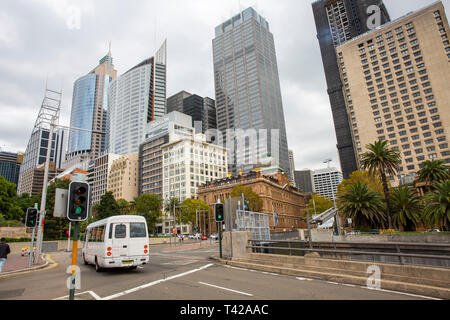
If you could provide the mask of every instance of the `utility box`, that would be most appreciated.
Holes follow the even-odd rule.
[[[68,194],[68,190],[66,189],[56,189],[55,196],[55,200],[53,216],[56,217],[60,217],[64,218],[67,217],[67,210]]]

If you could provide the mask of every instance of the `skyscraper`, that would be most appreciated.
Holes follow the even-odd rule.
[[[215,38],[213,42],[213,56],[218,130],[228,139],[226,129],[256,130],[263,129],[268,129],[267,137],[258,136],[260,144],[257,149],[258,159],[270,156],[279,160],[279,164],[285,171],[289,172],[288,147],[278,71],[273,34],[270,32],[268,22],[250,7],[215,28]],[[246,165],[238,165],[237,160],[252,157],[247,145],[238,152],[229,149],[229,170],[235,174],[240,170],[249,171],[258,163],[250,163],[242,161]],[[278,148],[272,150],[271,137],[271,129],[279,130]]]
[[[111,81],[117,78],[117,72],[114,68],[110,51],[108,54],[99,61],[99,65],[88,74],[78,79],[74,84],[70,125],[72,127],[105,132],[103,134],[81,131],[71,131],[69,139],[69,148],[67,158],[66,166],[86,160],[91,160],[99,156],[107,148],[107,139],[108,135],[107,128],[107,106],[108,88]]]
[[[166,113],[166,60],[167,42],[165,41],[154,57],[145,60],[111,82],[108,94],[108,117],[109,139],[109,152],[122,155],[129,154],[137,154],[139,151],[139,146],[145,139],[145,132],[146,124],[150,122],[163,117]]]
[[[389,147],[400,151],[402,161],[399,167],[398,176],[390,176],[394,186],[399,182],[407,182],[423,167],[423,161],[437,159],[450,163],[450,63],[450,44],[449,40],[450,28],[442,2],[437,2],[420,10],[415,11],[372,31],[368,32],[337,47],[341,76],[344,82],[348,85],[345,97],[351,119],[354,143],[360,158],[367,150],[365,146],[378,140],[387,140]]]
[[[26,192],[32,187],[26,177],[32,175],[31,171],[39,167],[42,167],[46,160],[47,150],[49,145],[50,131],[50,124],[52,120],[57,125],[59,118],[61,99],[62,94],[58,92],[46,88],[44,98],[27,146],[20,169],[19,180],[17,188],[19,194]],[[52,139],[50,154],[50,162],[54,170],[62,168],[66,149],[67,149],[68,133],[66,129],[54,129]],[[27,187],[22,183],[27,180]]]
[[[317,36],[320,46],[331,106],[337,139],[337,147],[344,178],[347,179],[352,172],[358,170],[356,155],[356,149],[352,139],[351,125],[349,121],[344,95],[346,88],[341,81],[335,47],[370,30],[373,26],[368,23],[369,18],[373,17],[373,8],[378,8],[374,14],[379,16],[379,23],[383,24],[391,20],[384,5],[382,0],[319,0],[312,3],[312,5],[317,31]]]
[[[191,94],[185,91],[182,91],[168,98],[167,99],[167,113],[172,113],[170,112],[177,111],[183,113],[183,103],[184,99],[189,97],[193,94]]]
[[[18,179],[19,181],[20,166],[22,162],[23,158],[23,153],[12,153],[8,152],[0,151],[0,175],[3,176],[6,180],[15,184],[17,190]]]

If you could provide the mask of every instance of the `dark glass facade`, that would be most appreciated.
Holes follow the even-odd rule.
[[[345,88],[341,80],[338,62],[335,47],[370,30],[367,21],[372,14],[367,13],[370,6],[375,5],[380,8],[381,18],[380,23],[383,24],[391,20],[384,5],[382,0],[320,0],[314,2],[312,5],[317,31],[317,37],[319,42],[326,79],[335,128],[337,140],[337,147],[344,179],[348,179],[352,172],[358,170],[358,165],[355,147],[353,143],[351,127],[348,115],[344,94]]]

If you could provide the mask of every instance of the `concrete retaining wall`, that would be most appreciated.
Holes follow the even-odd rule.
[[[9,227],[1,226],[0,229],[0,239],[1,237],[10,238],[31,238],[31,234],[27,233],[26,232],[26,228],[24,227]]]
[[[246,247],[251,236],[250,231],[227,231],[223,233],[222,244],[222,251],[223,257],[228,259],[245,258],[250,251]]]
[[[432,234],[434,233],[426,234],[417,234],[379,235],[348,235],[334,236],[332,231],[328,230],[312,229],[311,234],[312,241],[321,242],[333,241],[337,242],[341,241],[354,242],[396,242],[419,243],[450,243],[450,234],[438,234],[440,233]],[[307,229],[305,233],[307,236]]]

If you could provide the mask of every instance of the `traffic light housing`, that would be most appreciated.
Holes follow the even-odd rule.
[[[216,203],[214,208],[215,212],[215,221],[218,222],[223,222],[224,220],[224,205],[220,203]]]
[[[35,208],[29,208],[27,209],[26,218],[26,227],[29,228],[35,228],[37,224],[38,220],[38,210]]]
[[[71,182],[69,186],[68,199],[67,214],[67,218],[71,221],[84,221],[88,219],[89,213],[89,199],[90,187],[88,183],[84,182]]]

